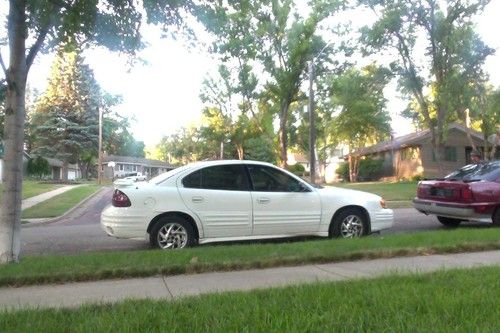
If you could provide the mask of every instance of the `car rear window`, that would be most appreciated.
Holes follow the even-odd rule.
[[[490,162],[475,164],[471,164],[464,167],[450,174],[445,177],[446,180],[469,181],[475,181],[486,180],[490,181],[495,180],[500,176],[500,161],[493,161],[495,162]]]

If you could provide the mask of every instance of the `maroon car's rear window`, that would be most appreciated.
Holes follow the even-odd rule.
[[[476,164],[471,164],[464,167],[450,174],[445,177],[446,180],[451,180],[474,181],[478,181],[482,180],[493,181],[500,177],[500,161],[494,161],[492,162],[487,162]]]

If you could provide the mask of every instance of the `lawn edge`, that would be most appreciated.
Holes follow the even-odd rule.
[[[387,259],[399,257],[425,256],[441,254],[449,254],[500,250],[500,241],[483,243],[475,243],[467,242],[450,246],[439,246],[408,248],[399,248],[374,251],[358,251],[338,256],[317,256],[306,258],[291,256],[277,259],[273,258],[255,261],[238,261],[214,263],[189,263],[185,265],[161,266],[144,269],[129,268],[125,269],[106,269],[88,274],[89,273],[75,275],[62,273],[25,277],[10,277],[0,278],[0,287],[19,287],[37,285],[59,284],[81,282],[91,282],[117,279],[140,278],[159,276],[171,276],[187,274],[189,275],[212,272],[242,271],[252,269],[264,269],[278,267],[286,267],[354,261],[381,259]]]
[[[81,206],[87,202],[107,187],[103,186],[82,200],[70,209],[63,214],[59,216],[50,218],[39,218],[44,220],[34,222],[38,219],[37,218],[33,218],[23,219],[21,220],[28,221],[28,223],[22,224],[23,229],[24,228],[35,227],[35,226],[44,225],[52,223],[57,222],[63,219],[68,215],[72,213]]]

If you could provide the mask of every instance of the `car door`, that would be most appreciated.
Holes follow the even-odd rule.
[[[229,164],[225,165],[210,166],[200,169],[178,180],[178,188],[181,196],[186,206],[198,216],[203,226],[204,238],[233,237],[247,236],[251,235],[252,225],[252,208],[251,195],[249,191],[248,177],[242,164]]]
[[[269,235],[302,234],[318,231],[321,218],[321,202],[318,193],[310,188],[308,185],[277,168],[269,166],[254,164],[248,164],[247,166],[252,184],[251,191],[253,206],[253,235]]]

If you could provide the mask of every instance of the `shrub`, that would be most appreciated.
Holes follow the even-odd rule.
[[[27,168],[27,172],[29,176],[35,177],[39,179],[43,178],[43,176],[48,175],[49,175],[51,171],[50,168],[49,164],[47,160],[40,156],[37,156],[36,158],[28,160]]]
[[[383,173],[383,160],[365,159],[360,160],[359,166],[358,177],[358,181],[364,181],[377,180],[381,178]],[[348,162],[344,162],[339,165],[336,171],[340,178],[346,181],[349,181],[349,166]]]
[[[368,159],[364,159],[360,161],[359,167],[358,180],[363,181],[368,181],[377,180],[382,177],[383,165],[383,160]]]
[[[349,175],[349,166],[348,162],[344,162],[340,163],[336,171],[337,175],[339,176],[339,178],[345,181],[349,181],[350,180]]]
[[[299,176],[303,176],[305,172],[305,167],[302,165],[298,163],[295,163],[297,164],[287,166],[287,170]]]

